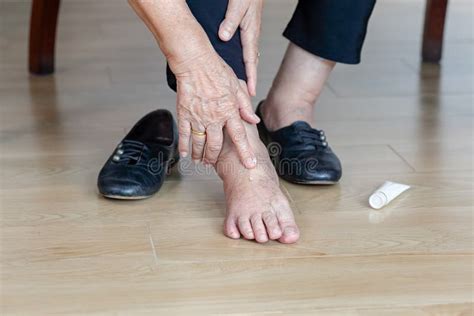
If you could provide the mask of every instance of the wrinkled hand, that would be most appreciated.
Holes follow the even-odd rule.
[[[215,164],[219,156],[223,142],[223,127],[226,129],[237,149],[242,162],[246,168],[252,168],[256,166],[256,159],[248,140],[242,119],[252,124],[258,123],[259,119],[254,113],[245,85],[242,86],[233,71],[217,53],[213,52],[199,56],[191,61],[192,66],[186,67],[184,72],[177,68],[175,72],[177,80],[177,107],[179,131],[179,150],[182,156],[187,156],[192,142],[192,160]]]
[[[241,33],[241,39],[246,70],[247,78],[247,85],[250,96],[256,96],[257,71],[258,57],[258,43],[260,35],[261,23],[261,18],[263,6],[263,0],[229,0],[229,3],[224,21],[221,23],[219,31],[219,36],[221,40],[226,41],[230,40],[236,31],[238,27],[240,27]]]

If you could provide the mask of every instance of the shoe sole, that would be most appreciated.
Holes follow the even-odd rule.
[[[113,195],[105,194],[101,192],[99,193],[104,197],[109,199],[122,200],[141,200],[149,198],[153,196],[155,194],[144,196],[129,196]],[[176,166],[178,163],[179,159],[178,157],[168,168],[166,174],[168,174],[172,168]]]
[[[287,179],[283,177],[279,177],[286,181],[294,184],[307,185],[333,185],[338,183],[338,181],[323,181],[313,180],[315,181],[301,180]]]
[[[101,193],[102,196],[110,199],[123,200],[139,200],[146,199],[152,196],[153,195],[145,196],[127,196],[111,195],[103,194]]]

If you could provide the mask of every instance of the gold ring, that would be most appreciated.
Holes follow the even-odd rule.
[[[191,130],[192,134],[200,136],[205,136],[206,134],[206,132],[202,132],[196,131],[192,129]]]

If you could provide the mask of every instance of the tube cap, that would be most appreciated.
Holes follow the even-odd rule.
[[[381,192],[379,191],[371,195],[369,199],[369,204],[372,208],[376,209],[380,209],[386,205],[388,201],[387,196]]]

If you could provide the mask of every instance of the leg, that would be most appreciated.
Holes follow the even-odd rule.
[[[231,40],[224,42],[219,39],[218,34],[219,26],[224,19],[228,4],[228,0],[185,0],[194,16],[206,33],[215,50],[234,71],[237,77],[242,80],[246,81],[246,75],[240,36],[240,31],[237,31]],[[172,89],[176,91],[176,79],[170,68],[167,66],[167,78],[168,84]]]
[[[60,3],[60,0],[33,0],[30,27],[29,52],[29,69],[31,73],[41,75],[50,74],[54,72],[54,59],[57,23]]]
[[[422,50],[422,56],[423,62],[438,63],[441,59],[442,54],[443,38],[447,5],[448,0],[427,0],[425,14],[425,15]]]
[[[258,242],[265,242],[270,239],[279,241],[283,243],[295,243],[299,237],[299,231],[294,219],[293,213],[285,196],[281,191],[279,187],[278,177],[268,155],[266,148],[260,140],[256,127],[245,123],[248,136],[254,151],[258,158],[258,166],[254,169],[246,169],[240,162],[235,147],[226,134],[222,152],[216,165],[216,169],[224,184],[224,189],[226,197],[227,211],[224,227],[224,232],[228,237],[236,239],[242,236],[247,239],[254,239]]]
[[[328,77],[336,62],[354,64],[360,62],[360,55],[366,32],[369,17],[375,4],[375,0],[363,0],[359,1],[347,0],[334,1],[330,0],[300,0],[296,10],[284,34],[291,41],[280,69],[266,100],[261,110],[267,127],[272,130],[278,129],[299,120],[310,122],[312,118],[312,109]]]
[[[311,122],[313,115],[313,108],[317,99],[322,91],[325,83],[335,65],[335,62],[323,59],[316,56],[291,43],[290,43],[286,52],[285,56],[269,93],[261,109],[266,126],[271,130],[276,130],[289,125],[298,120],[307,122]]]
[[[277,175],[265,147],[259,138],[256,126],[252,126],[245,123],[249,140],[258,158],[258,164],[256,168],[250,170],[245,168],[240,161],[235,146],[226,133],[223,146],[218,162],[215,166],[217,172],[223,181],[227,205],[227,214],[224,226],[224,231],[227,236],[233,238],[239,238],[241,235],[248,239],[255,239],[259,242],[265,242],[269,239],[278,240],[283,243],[294,243],[299,237],[299,232],[294,220],[293,214],[286,198],[280,189]],[[187,0],[188,5],[197,20],[206,32],[215,50],[232,68],[246,90],[246,79],[243,55],[239,32],[228,42],[221,41],[218,37],[218,30],[226,12],[228,0]],[[168,83],[171,88],[176,89],[175,77],[168,67]]]

